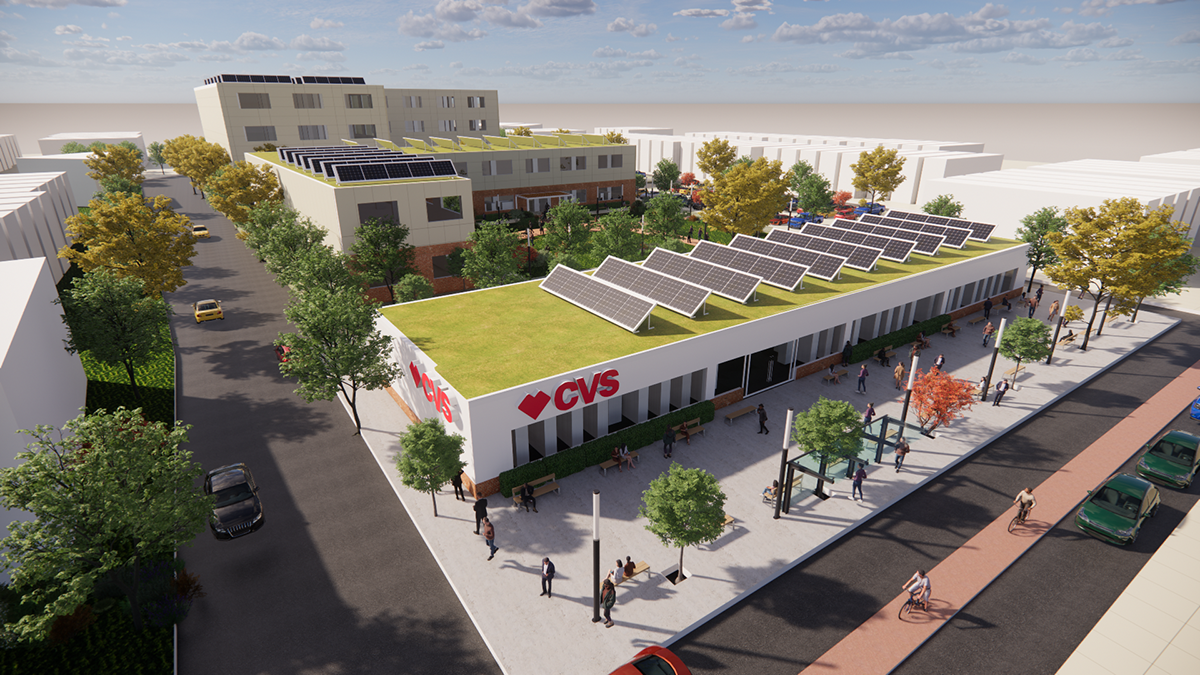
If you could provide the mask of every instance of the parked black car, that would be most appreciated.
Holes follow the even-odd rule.
[[[245,464],[239,463],[221,467],[208,472],[205,478],[204,489],[206,494],[215,495],[214,512],[209,524],[215,538],[222,540],[227,540],[247,535],[260,529],[264,523],[262,506],[252,474]]]

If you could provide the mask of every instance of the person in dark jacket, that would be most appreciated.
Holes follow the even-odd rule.
[[[662,440],[663,444],[664,458],[670,458],[673,452],[673,448],[675,441],[675,432],[673,428],[669,427],[664,432]]]
[[[476,519],[475,534],[480,534],[480,522],[487,517],[487,507],[488,503],[486,498],[481,498],[476,501],[473,507]]]
[[[765,424],[767,420],[767,415],[763,404],[759,404],[756,411],[759,419],[760,429],[759,434],[767,434],[769,432]]]
[[[542,596],[552,597],[552,581],[555,574],[555,567],[553,563],[548,557],[544,557],[542,563]]]
[[[846,341],[842,354],[842,366],[844,367],[850,365],[853,355],[853,348],[850,341]]]
[[[461,471],[451,478],[451,482],[454,489],[456,500],[466,501],[463,488],[462,473]]]

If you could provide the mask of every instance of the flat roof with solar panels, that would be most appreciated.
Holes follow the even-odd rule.
[[[388,149],[365,146],[341,145],[339,146],[280,147],[273,153],[253,153],[278,165],[338,186],[413,180],[431,180],[457,178],[458,173],[453,161],[446,158],[429,155],[416,155]]]
[[[638,265],[620,258],[609,256],[594,273],[593,277],[629,291],[690,318],[702,310],[711,291],[661,272]]]
[[[717,295],[743,304],[749,302],[762,281],[762,277],[750,273],[742,272],[660,248],[656,248],[642,264],[646,268],[655,270],[706,289]]]
[[[559,265],[540,283],[540,288],[564,300],[580,307],[635,334],[655,307],[655,303],[563,265]]]
[[[795,290],[801,283],[808,269],[803,265],[749,251],[719,245],[710,241],[700,241],[690,253],[690,257],[761,277],[763,282],[787,290]]]
[[[913,252],[923,255],[930,256],[937,255],[944,240],[944,236],[920,233],[900,228],[847,219],[836,218],[826,222],[837,228],[873,235],[912,241],[914,245]]]
[[[911,221],[946,227],[965,229],[971,232],[970,239],[986,243],[996,228],[994,224],[971,221],[965,219],[927,214],[893,210],[889,210],[885,215],[903,221]]]
[[[765,237],[768,241],[800,247],[804,240],[800,238],[804,235],[835,241],[843,241],[880,250],[880,259],[901,263],[907,262],[916,242],[850,231],[814,223],[806,223],[797,233],[789,229],[775,228]]]
[[[760,255],[805,266],[808,275],[827,281],[835,281],[845,263],[845,257],[795,247],[762,240],[742,234],[737,234],[731,242],[730,246]]]
[[[944,238],[943,245],[958,249],[963,247],[972,234],[970,229],[944,226],[912,220],[905,220],[889,216],[883,216],[867,214],[862,217],[863,222],[897,228],[912,232],[940,236]]]

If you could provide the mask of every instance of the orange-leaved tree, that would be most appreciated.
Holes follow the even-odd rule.
[[[680,183],[685,186],[689,186],[697,183],[694,172],[684,172],[680,177]]]
[[[918,368],[914,384],[911,401],[922,429],[926,433],[930,433],[940,425],[947,424],[960,416],[963,411],[971,409],[975,402],[973,395],[974,386],[966,380],[957,379],[940,369],[935,368],[926,373]]]

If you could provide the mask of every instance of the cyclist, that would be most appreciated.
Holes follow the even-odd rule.
[[[1027,487],[1015,497],[1013,504],[1020,506],[1020,512],[1019,516],[1020,522],[1024,522],[1030,512],[1036,505],[1036,500],[1033,494],[1033,489]]]
[[[918,570],[912,577],[902,585],[909,593],[915,603],[919,602],[920,606],[925,610],[931,591],[931,583],[929,578],[924,570]],[[916,600],[919,593],[920,601]]]

